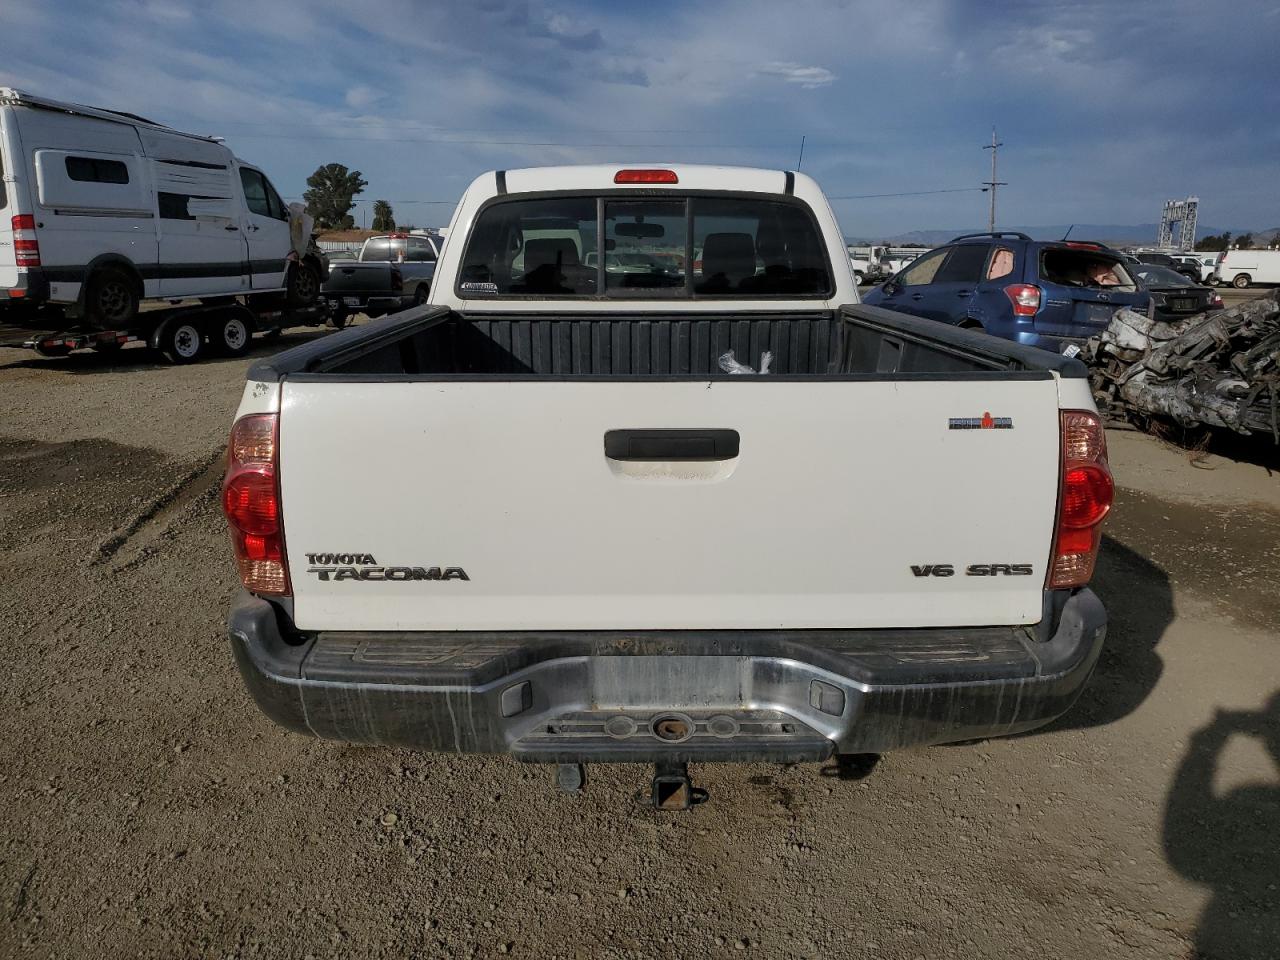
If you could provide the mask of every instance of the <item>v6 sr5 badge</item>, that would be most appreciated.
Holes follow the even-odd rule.
[[[963,575],[971,577],[1013,576],[1029,576],[1033,574],[1033,565],[1029,563],[981,563],[967,565],[963,570]],[[913,564],[909,567],[915,577],[938,577],[945,578],[955,576],[957,572],[954,564],[927,564],[917,565]]]

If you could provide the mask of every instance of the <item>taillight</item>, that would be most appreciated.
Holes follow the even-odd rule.
[[[393,291],[403,291],[403,276],[401,270],[393,266],[391,269],[391,283]]]
[[[1041,302],[1041,291],[1037,286],[1026,284],[1013,284],[1005,287],[1004,291],[1012,303],[1015,316],[1033,316],[1038,312]]]
[[[1106,456],[1105,434],[1100,418],[1094,413],[1083,411],[1062,411],[1061,416],[1061,455],[1062,469],[1057,523],[1047,587],[1054,589],[1078,587],[1087,584],[1092,577],[1100,544],[1102,523],[1113,503],[1114,487]]]
[[[36,227],[34,215],[13,215],[11,222],[14,239],[15,259],[17,267],[40,267],[41,263],[38,241],[35,234]]]
[[[222,499],[241,580],[246,589],[254,593],[280,596],[290,594],[282,521],[278,465],[278,414],[254,414],[240,418],[233,427],[229,444]]]
[[[614,179],[614,184],[678,184],[678,177],[674,170],[667,169],[623,169],[616,172]]]

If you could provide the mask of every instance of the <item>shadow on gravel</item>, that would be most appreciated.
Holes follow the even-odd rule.
[[[1063,718],[1026,735],[1035,736],[1043,731],[1086,728],[1110,724],[1135,711],[1156,687],[1165,666],[1156,649],[1174,616],[1172,587],[1167,571],[1112,537],[1104,534],[1093,586],[1105,605],[1108,613],[1108,633],[1100,660],[1079,701]]]
[[[143,346],[129,346],[110,352],[99,352],[90,349],[73,353],[63,357],[41,357],[29,350],[23,359],[0,364],[0,370],[29,368],[68,374],[94,374],[108,372],[139,371],[164,368],[169,365],[162,354]],[[212,355],[198,361],[199,365],[212,365],[243,362],[248,357],[269,356],[335,331],[324,329],[307,328],[284,333],[272,339],[255,338],[251,350],[241,358]]]
[[[1280,774],[1280,693],[1276,693],[1261,712],[1218,712],[1213,723],[1193,734],[1166,803],[1163,838],[1165,854],[1170,864],[1186,879],[1210,887],[1213,894],[1200,920],[1195,939],[1196,957],[1237,960],[1274,957],[1280,942],[1280,856],[1280,786],[1251,784],[1218,796],[1212,787],[1219,756],[1233,734],[1258,738],[1266,747]]]

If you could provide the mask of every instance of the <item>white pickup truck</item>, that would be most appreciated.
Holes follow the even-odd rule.
[[[686,763],[711,760],[796,762],[1027,731],[1060,715],[1074,702],[1100,654],[1107,618],[1089,582],[1113,491],[1101,427],[1080,361],[859,303],[840,228],[816,183],[792,172],[689,166],[652,170],[592,166],[489,172],[471,184],[456,209],[428,304],[290,350],[252,366],[232,432],[223,498],[243,588],[234,601],[228,631],[249,691],[269,717],[302,734],[452,752],[509,752],[524,760],[558,763],[561,786],[578,787],[586,761],[655,763],[654,802],[667,808],[693,802]],[[651,272],[608,272],[602,252],[644,254]],[[365,494],[333,502],[332,477],[360,477]]]

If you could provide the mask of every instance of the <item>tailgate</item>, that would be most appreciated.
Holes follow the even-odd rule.
[[[1058,488],[1059,432],[1056,381],[1047,373],[1006,379],[653,381],[284,381],[280,432],[282,503],[296,626],[305,630],[757,629],[1021,624],[1039,621]],[[606,451],[606,433],[627,430],[676,432],[676,445],[644,439]],[[1011,419],[1011,428],[981,429],[987,415]],[[670,460],[676,450],[719,459]]]
[[[1105,329],[1118,309],[1125,307],[1137,308],[1146,304],[1148,295],[1144,292],[1124,292],[1091,288],[1054,287],[1047,292],[1045,306],[1035,319],[1034,325],[1037,332],[1047,334],[1086,337]]]
[[[356,294],[389,294],[393,287],[391,279],[391,264],[384,262],[349,262],[339,261],[331,264],[330,275],[322,286],[323,293],[331,295]]]

